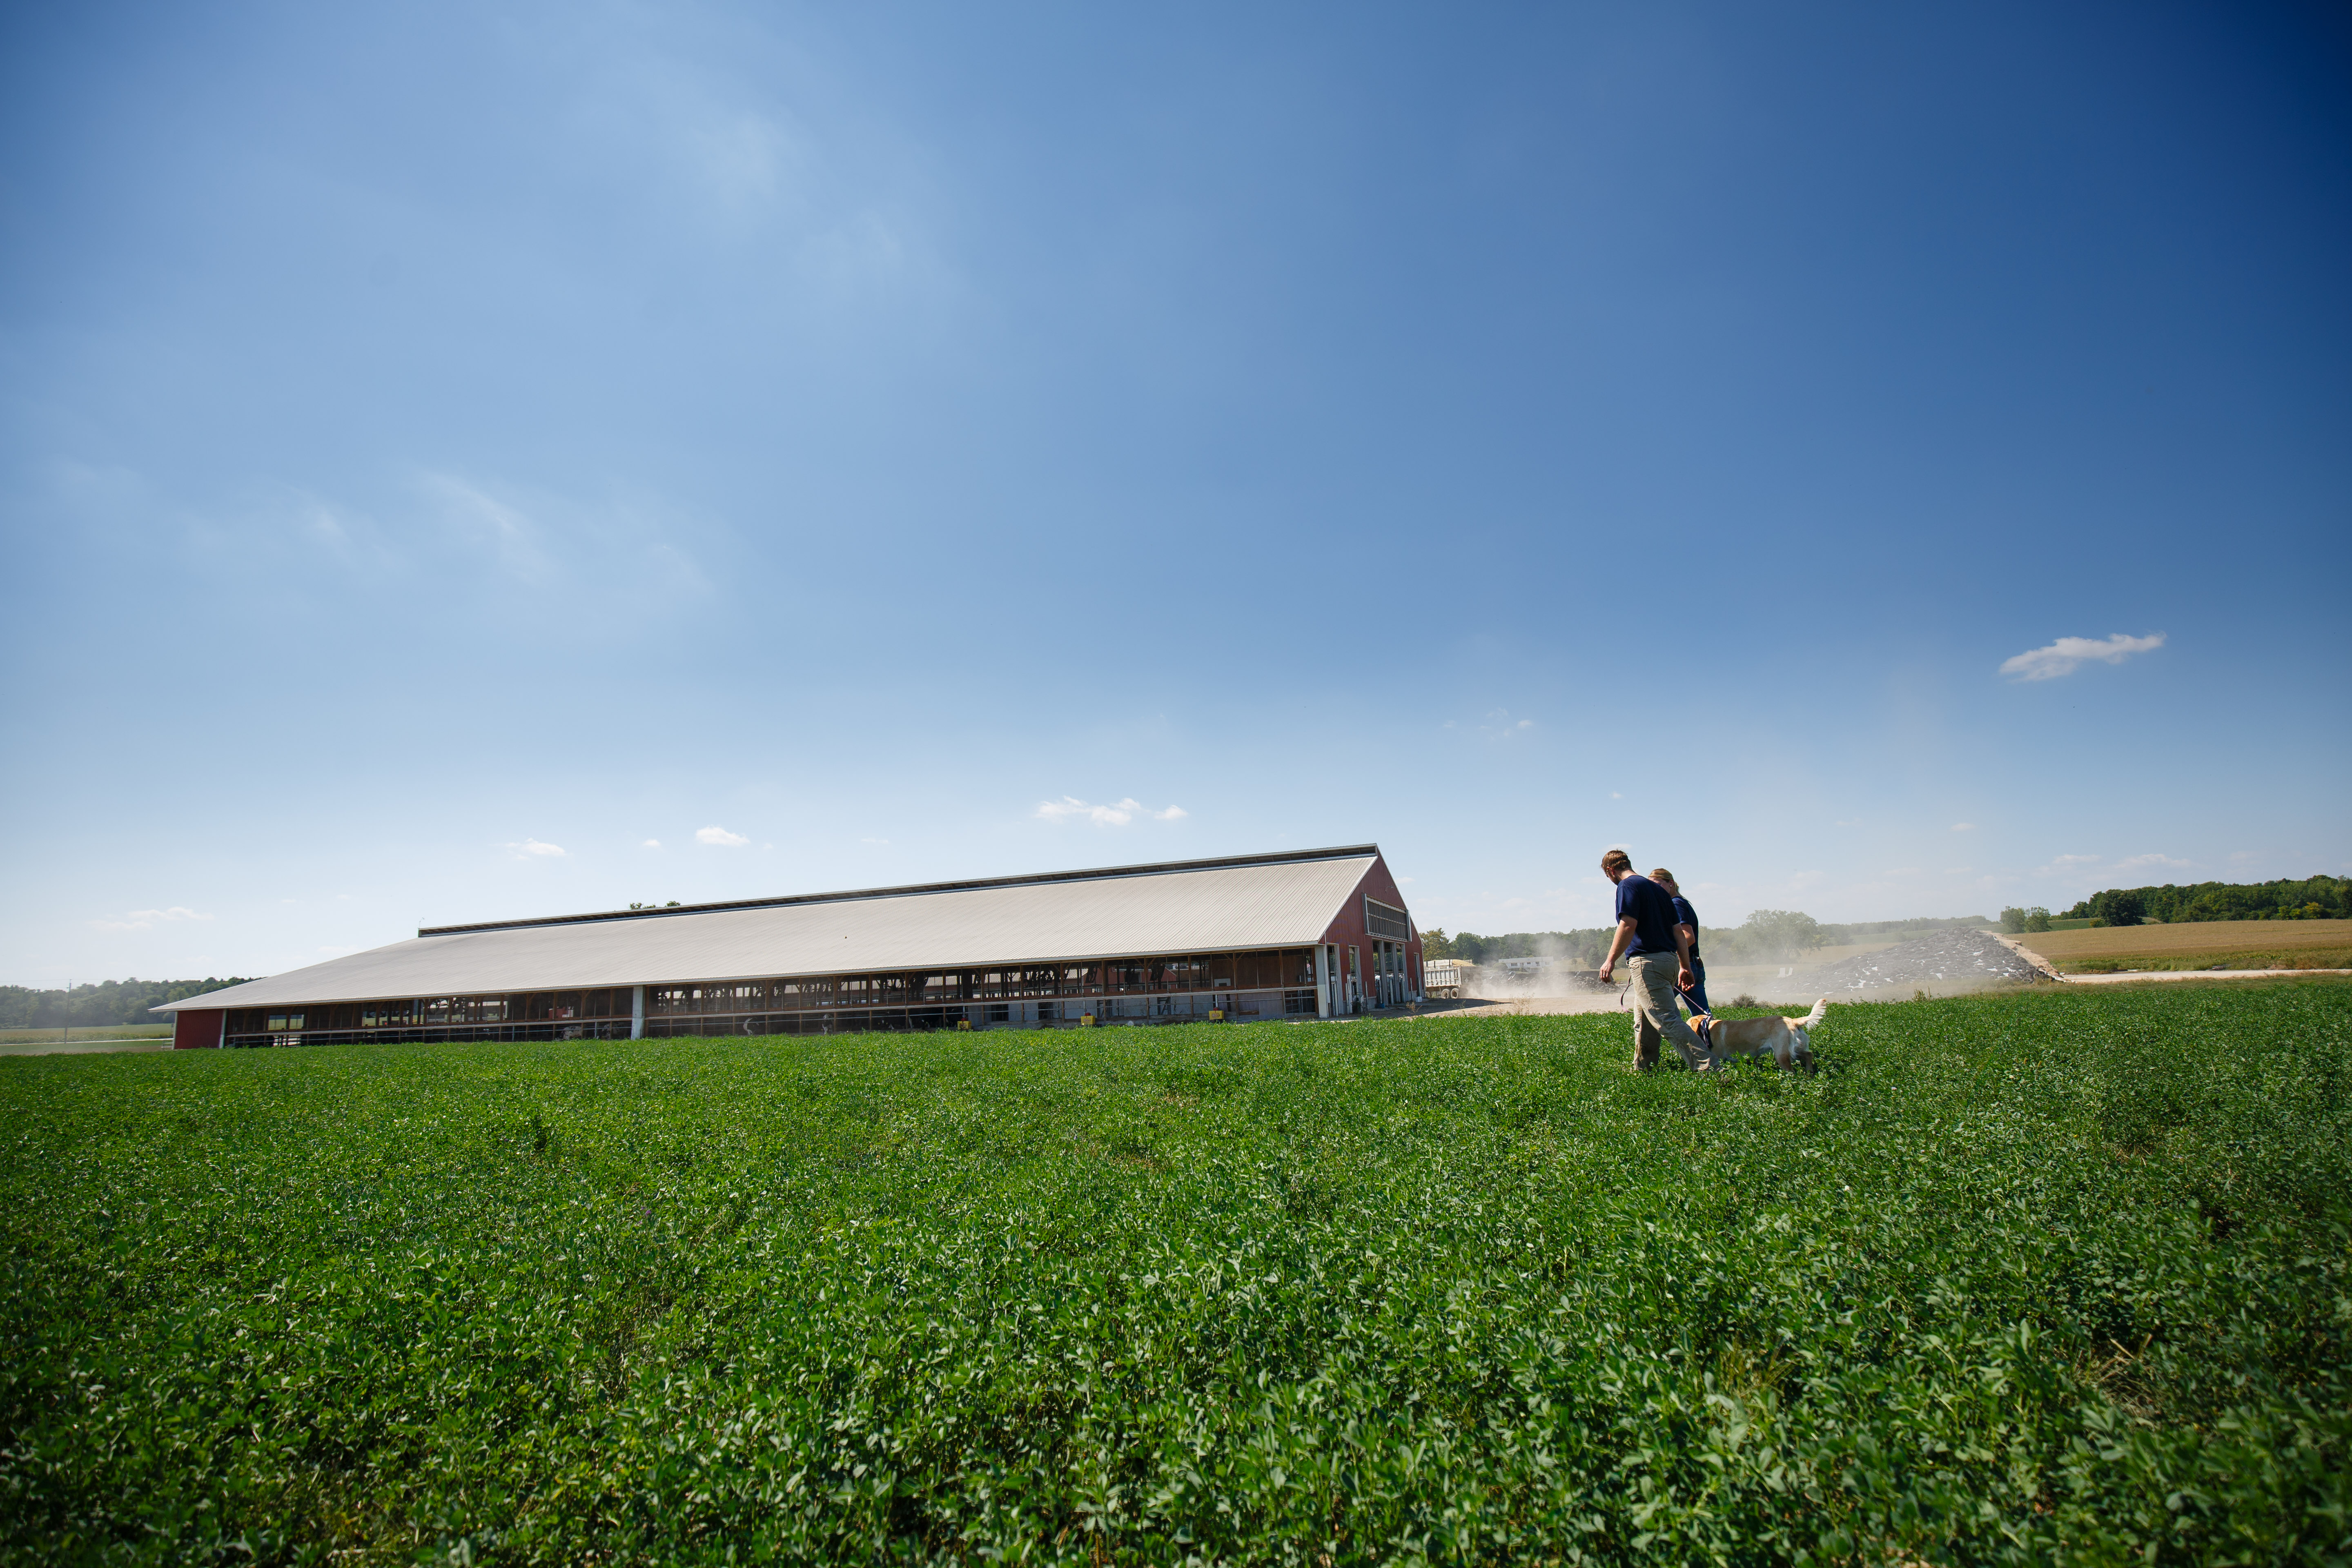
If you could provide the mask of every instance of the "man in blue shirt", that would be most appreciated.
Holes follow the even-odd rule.
[[[1687,956],[1690,935],[1678,928],[1672,897],[1655,882],[1634,873],[1629,855],[1614,848],[1602,858],[1601,869],[1616,886],[1617,931],[1598,975],[1604,984],[1611,983],[1618,958],[1626,957],[1632,973],[1630,993],[1635,1007],[1636,1071],[1656,1067],[1660,1037],[1674,1042],[1685,1065],[1703,1071],[1712,1066],[1706,1042],[1688,1026],[1675,1003],[1675,985],[1687,989],[1693,981]]]
[[[1685,999],[1696,1013],[1712,1013],[1706,994],[1706,975],[1698,937],[1698,921],[1692,905],[1681,895],[1676,879],[1669,870],[1661,867],[1649,873],[1649,879],[1668,892],[1674,908],[1677,928],[1687,927],[1687,961],[1694,983],[1684,987]]]

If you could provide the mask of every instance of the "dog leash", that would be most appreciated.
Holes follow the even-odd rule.
[[[1695,1031],[1707,1046],[1710,1052],[1714,1049],[1711,1028],[1714,1018],[1711,1013],[1700,1008],[1688,992],[1677,985],[1674,987],[1675,994],[1692,1005],[1695,1018],[1703,1018],[1708,1021],[1706,1025],[1694,1024]],[[1619,989],[1618,1010],[1627,1010],[1632,981],[1629,977],[1626,984]]]

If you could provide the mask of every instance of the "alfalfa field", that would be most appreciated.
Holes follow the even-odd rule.
[[[2352,1550],[2352,985],[2317,981],[2013,994],[1833,1008],[1816,1039],[1822,1072],[1632,1075],[1622,1017],[1581,1016],[1032,1033],[520,1046],[372,1047],[1,1059],[0,1558],[11,1563],[1757,1563],[2342,1562]]]

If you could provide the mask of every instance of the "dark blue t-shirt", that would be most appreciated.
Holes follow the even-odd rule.
[[[1660,952],[1672,953],[1677,950],[1672,929],[1677,919],[1671,899],[1659,885],[1637,874],[1629,874],[1616,883],[1616,913],[1620,921],[1631,915],[1637,922],[1634,936],[1625,953],[1629,956]]]
[[[1687,900],[1679,895],[1674,895],[1671,900],[1675,913],[1676,924],[1689,924],[1692,929],[1692,944],[1690,957],[1696,963],[1700,957],[1698,936],[1698,921],[1693,908]]]

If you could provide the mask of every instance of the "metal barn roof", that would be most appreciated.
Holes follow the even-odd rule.
[[[1379,854],[1376,845],[734,903],[425,930],[417,938],[167,1005],[158,1012],[425,996],[677,984],[848,972],[967,968],[1003,963],[1311,945],[1318,941]]]

